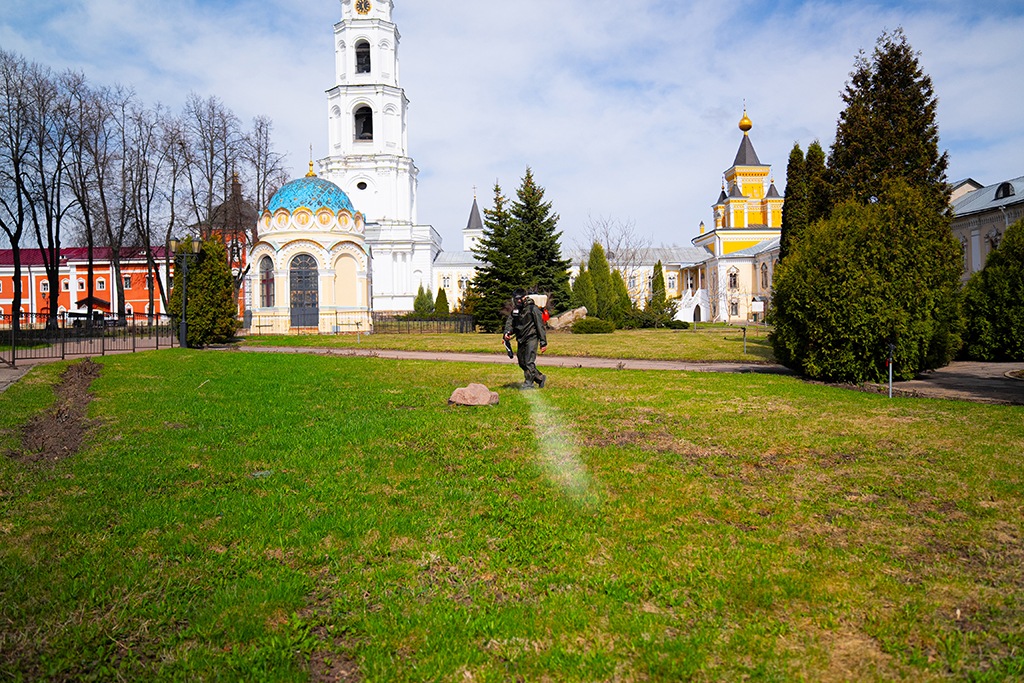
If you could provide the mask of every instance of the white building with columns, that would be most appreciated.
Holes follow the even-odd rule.
[[[392,20],[393,0],[342,0],[342,20],[335,27],[335,85],[328,90],[329,156],[321,160],[319,176],[339,186],[366,219],[365,241],[371,256],[372,308],[379,311],[410,311],[419,287],[431,287],[433,263],[442,249],[442,237],[432,226],[419,224],[417,213],[417,169],[408,152],[408,99],[400,84],[399,49],[401,36]]]

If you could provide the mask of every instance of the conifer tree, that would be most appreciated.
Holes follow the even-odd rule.
[[[662,263],[659,259],[655,266],[652,277],[652,288],[651,297],[645,308],[646,318],[656,327],[663,326],[675,318],[678,308],[678,301],[667,299]]]
[[[562,258],[560,240],[562,233],[557,231],[558,215],[551,212],[552,204],[544,201],[544,189],[535,183],[531,170],[528,166],[517,193],[517,198],[509,210],[516,223],[516,232],[521,238],[524,258],[525,282],[519,285],[531,290],[549,294],[553,303],[552,313],[558,313],[567,309],[570,298],[569,278],[568,271],[571,262]]]
[[[447,316],[450,312],[449,304],[447,298],[446,290],[442,287],[440,287],[433,307],[433,311],[435,315],[440,315]]]
[[[226,250],[222,242],[216,239],[208,239],[202,243],[200,254],[189,263],[187,288],[188,297],[185,312],[187,317],[188,337],[187,341],[190,347],[201,347],[211,343],[221,343],[230,340],[237,329],[237,305],[233,297],[234,289],[232,276],[228,268]],[[184,272],[180,259],[174,273],[173,287],[169,304],[172,317],[176,326],[181,319]]]
[[[791,249],[791,245],[797,241],[807,224],[807,189],[803,171],[804,165],[804,154],[798,142],[795,142],[790,154],[787,167],[785,201],[782,211],[782,219],[780,241],[780,260],[785,259]]]
[[[491,332],[501,329],[504,323],[504,310],[515,288],[526,287],[525,252],[517,224],[507,209],[508,200],[502,193],[500,186],[496,181],[494,188],[494,208],[484,210],[484,235],[473,252],[483,264],[478,268],[472,284],[473,297],[472,306],[476,324]]]
[[[616,321],[616,307],[611,275],[604,249],[601,244],[595,241],[592,246],[588,259],[589,273],[594,288],[596,309],[594,315],[602,319]]]
[[[590,272],[586,270],[586,264],[582,263],[580,267],[580,272],[573,283],[572,296],[572,304],[574,308],[586,307],[588,316],[597,317],[597,309],[596,294]]]
[[[414,312],[420,315],[431,315],[434,309],[433,298],[432,294],[429,288],[424,290],[422,283],[419,287],[418,292],[414,300]]]
[[[617,309],[617,322],[621,322],[627,319],[631,315],[633,308],[633,304],[627,287],[621,271],[615,270],[612,275],[613,291],[616,309]]]
[[[964,291],[965,343],[968,358],[980,361],[1024,361],[1024,218],[1008,227],[998,248],[990,252],[983,269],[973,274]]]
[[[831,209],[831,196],[830,187],[827,179],[826,154],[817,139],[809,145],[803,168],[803,177],[806,196],[806,207],[805,211],[806,219],[805,227],[823,218],[827,217]]]
[[[945,181],[948,153],[938,154],[939,133],[936,118],[937,98],[934,93],[931,78],[921,70],[917,57],[901,28],[892,33],[885,32],[879,37],[870,61],[861,51],[842,97],[846,106],[840,117],[829,160],[829,178],[834,194],[833,206],[844,200],[851,200],[864,204],[879,196],[889,180],[900,178],[932,196],[937,206],[945,211],[950,191]]]

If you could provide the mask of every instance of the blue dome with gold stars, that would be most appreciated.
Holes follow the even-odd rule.
[[[326,207],[336,213],[343,210],[354,215],[356,212],[349,198],[343,190],[333,183],[310,174],[309,176],[291,181],[283,186],[273,197],[270,202],[267,210],[272,214],[283,208],[292,213],[303,207],[314,212]]]

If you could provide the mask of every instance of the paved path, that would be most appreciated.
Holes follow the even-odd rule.
[[[1024,363],[955,362],[946,367],[924,373],[919,379],[894,383],[894,394],[900,395],[1024,406],[1024,381],[1010,377],[1008,373],[1024,370]],[[795,376],[792,371],[779,365],[767,363],[715,362],[696,362],[661,360],[645,360],[545,355],[539,357],[541,367],[581,368],[700,372],[748,373]],[[223,348],[255,353],[299,353],[346,357],[373,357],[391,359],[516,365],[516,361],[502,354],[428,352],[373,349],[240,346]],[[0,365],[0,393],[19,379],[37,363],[50,361],[19,361],[17,368]],[[888,389],[883,385],[872,385],[873,390],[883,392]]]

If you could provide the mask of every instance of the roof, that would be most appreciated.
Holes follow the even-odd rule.
[[[61,249],[60,256],[61,264],[69,261],[88,262],[88,249],[84,247],[66,247]],[[38,249],[31,249],[21,248],[20,253],[20,259],[22,266],[44,266],[43,252]],[[120,249],[120,261],[145,259],[145,250],[133,247],[127,248]],[[93,251],[93,262],[106,262],[111,260],[113,250],[106,247],[95,247]],[[0,267],[7,266],[14,266],[13,249],[2,249],[0,253]],[[164,260],[166,248],[161,246],[152,248],[153,255],[156,260]]]
[[[272,214],[281,209],[293,212],[300,208],[305,208],[315,212],[322,208],[327,208],[336,212],[344,210],[354,215],[355,210],[349,198],[342,189],[330,181],[314,176],[309,176],[291,181],[283,186],[272,198],[267,209]]]
[[[482,264],[483,262],[479,260],[473,252],[467,251],[455,251],[449,252],[443,251],[438,253],[434,260],[434,266],[477,266]]]
[[[728,196],[725,191],[724,189],[723,189],[720,194],[720,195],[716,204],[716,206],[725,203],[728,198]]]
[[[211,219],[208,223],[215,228],[233,228],[240,227],[248,228],[253,226],[257,223],[259,216],[255,208],[242,197],[240,184],[236,176],[233,180],[230,197],[212,210]]]
[[[639,266],[653,266],[660,260],[663,265],[669,264],[678,265],[696,264],[701,263],[713,255],[709,250],[703,247],[685,247],[674,246],[666,247],[651,248],[640,250],[637,261]],[[589,250],[573,249],[565,256],[575,265],[589,257]]]
[[[734,184],[730,189],[728,194],[729,198],[743,198],[745,197],[742,192],[739,188],[738,184]]]
[[[744,134],[738,151],[732,166],[762,166],[753,147],[748,135]]]
[[[1024,175],[1012,179],[999,182],[965,194],[951,204],[956,218],[972,214],[980,213],[1019,203],[1024,202]],[[1013,190],[1013,194],[996,200],[997,191],[1004,183],[1008,183]]]
[[[750,247],[723,255],[721,258],[744,258],[753,257],[779,248],[781,237],[776,237],[758,243]]]
[[[482,231],[484,228],[481,218],[476,198],[474,196],[474,199],[469,219],[467,225],[466,230],[478,230]]]
[[[778,192],[773,182],[772,182],[766,195],[766,198],[781,198],[781,196]]]

